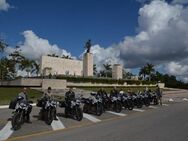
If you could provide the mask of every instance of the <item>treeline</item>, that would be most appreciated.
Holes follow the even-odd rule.
[[[163,74],[157,71],[155,71],[154,66],[155,65],[147,63],[146,65],[141,68],[139,74],[139,78],[140,80],[151,81],[160,82],[165,83],[165,86],[168,87],[173,88],[188,89],[188,83],[186,83],[177,79],[176,76],[167,74]]]

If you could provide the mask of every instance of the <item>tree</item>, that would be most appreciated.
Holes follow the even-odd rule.
[[[99,75],[99,77],[105,77],[106,75],[105,71],[104,70],[100,70]]]
[[[103,64],[105,75],[107,77],[112,77],[112,69],[111,64],[107,63],[105,64]]]
[[[31,74],[34,69],[34,65],[35,61],[24,58],[21,62],[20,67],[20,68],[23,72],[24,69],[27,73],[27,75],[28,77],[30,72]]]
[[[143,79],[145,80],[146,78],[147,75],[149,77],[149,81],[151,81],[151,77],[155,71],[154,66],[153,64],[148,63],[140,69],[139,76]]]
[[[151,75],[155,72],[154,65],[149,63],[147,63],[145,67],[146,71],[146,73],[149,77],[149,81],[151,81]]]
[[[21,51],[18,46],[17,46],[15,50],[15,51],[10,54],[9,53],[10,60],[14,62],[16,64],[20,64],[25,58],[22,54],[21,56]]]
[[[4,40],[0,39],[0,52],[4,52],[5,48],[8,46],[5,42]]]
[[[0,69],[1,67],[0,72],[0,79],[2,80],[6,79],[4,80],[9,80],[14,78],[16,73],[15,69],[15,65],[14,62],[13,62],[10,60],[6,58],[1,58],[0,65]]]
[[[146,66],[143,66],[140,70],[139,75],[141,78],[145,80],[147,74],[147,70]]]
[[[8,65],[7,59],[2,57],[2,55],[0,55],[0,79],[3,80],[4,78],[4,76],[5,78],[8,72],[8,70],[6,69],[8,69],[7,65]],[[3,54],[5,49],[7,46],[7,44],[3,41],[5,40],[0,39],[0,53]]]
[[[93,66],[93,71],[95,77],[97,74],[97,68],[95,63]]]
[[[135,76],[130,72],[126,72],[125,68],[124,70],[123,68],[123,79],[131,79],[132,76]]]
[[[34,68],[32,71],[32,73],[35,72],[37,76],[39,75],[40,67],[40,66],[35,60],[33,64]]]
[[[68,55],[63,55],[62,58],[67,59],[73,59]]]

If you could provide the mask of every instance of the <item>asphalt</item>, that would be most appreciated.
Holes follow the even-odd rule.
[[[95,140],[102,141],[124,141],[122,140],[131,141],[187,141],[188,137],[187,130],[188,132],[188,121],[187,123],[188,115],[188,102],[182,102],[180,103],[173,104],[167,107],[158,108],[154,110],[148,110],[147,112],[139,113],[128,116],[114,120],[111,120],[85,126],[81,127],[76,127],[69,130],[63,130],[49,133],[45,133],[31,136],[26,136],[21,138],[17,138],[18,140],[37,141],[46,140],[44,141],[49,141],[53,140],[58,141],[97,141]]]

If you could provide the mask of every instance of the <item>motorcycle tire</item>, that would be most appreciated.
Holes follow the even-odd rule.
[[[88,108],[86,104],[84,104],[83,108],[83,112],[86,113],[88,113]]]
[[[77,121],[81,121],[83,118],[83,112],[81,108],[77,108],[76,113],[76,117]]]
[[[17,130],[21,128],[22,120],[24,119],[20,119],[21,117],[21,113],[15,113],[13,117],[11,122],[12,126],[13,131],[14,130]]]
[[[158,99],[154,99],[154,105],[158,105],[159,104]]]
[[[103,112],[103,108],[102,104],[98,104],[96,107],[96,114],[97,116],[101,116]]]
[[[115,105],[115,112],[120,113],[122,110],[122,106],[120,102],[117,102]]]
[[[51,124],[53,120],[54,114],[53,110],[48,110],[46,111],[45,112],[45,122],[47,125],[51,125]]]

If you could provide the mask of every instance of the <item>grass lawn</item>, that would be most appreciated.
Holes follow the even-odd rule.
[[[17,87],[0,87],[0,105],[4,105],[9,104],[11,100],[15,98],[18,94],[19,93],[21,92],[23,88]],[[28,88],[28,93],[29,99],[33,101],[33,102],[37,102],[35,101],[42,96],[42,93],[40,91],[34,90]]]

